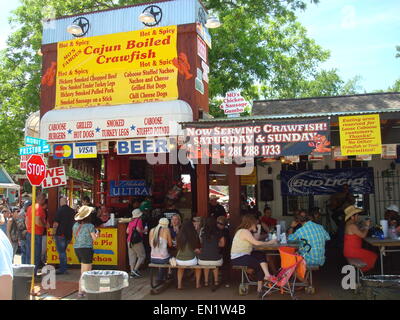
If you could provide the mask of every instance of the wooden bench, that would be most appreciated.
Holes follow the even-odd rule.
[[[232,266],[232,269],[235,270],[240,270],[241,272],[241,282],[239,286],[239,295],[247,295],[249,290],[249,287],[250,285],[257,286],[257,281],[252,281],[249,279],[248,272],[251,269],[246,266]]]
[[[361,286],[360,281],[360,273],[362,277],[363,276],[364,276],[363,272],[360,270],[368,265],[362,260],[358,258],[346,258],[349,264],[355,267],[356,269],[356,287],[354,292],[357,294],[358,293]]]
[[[213,270],[217,268],[219,268],[219,266],[211,265],[206,265],[208,266],[203,265],[183,266],[179,265],[173,266],[169,264],[157,264],[151,263],[147,266],[151,268],[150,277],[150,282],[152,290],[151,291],[152,294],[156,294],[160,293],[171,285],[173,279],[169,279],[162,283],[155,284],[154,281],[154,276],[156,269],[160,268],[177,269],[208,269]]]

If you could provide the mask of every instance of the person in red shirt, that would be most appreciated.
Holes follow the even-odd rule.
[[[35,250],[34,255],[35,273],[36,275],[41,262],[42,244],[42,238],[45,231],[46,225],[46,216],[45,212],[43,208],[46,202],[46,195],[42,193],[37,196],[37,200],[35,212],[35,225],[33,231],[35,235]],[[31,237],[32,229],[31,225],[32,215],[32,206],[29,206],[27,209],[25,222],[27,227],[26,246],[27,259],[30,264],[31,258]]]
[[[270,207],[265,207],[264,210],[264,214],[261,218],[261,224],[264,230],[264,231],[268,233],[270,230],[270,229],[275,227],[277,223],[277,220],[273,218],[272,217],[272,211]]]

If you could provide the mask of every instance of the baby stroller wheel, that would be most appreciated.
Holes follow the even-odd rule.
[[[308,294],[315,294],[315,288],[311,286],[309,286],[305,288],[305,292]]]
[[[244,296],[242,295],[247,295],[249,290],[248,284],[240,284],[239,287],[239,295]]]

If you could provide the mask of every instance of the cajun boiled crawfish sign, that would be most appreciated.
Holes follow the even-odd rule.
[[[328,119],[313,119],[311,120],[283,121],[274,121],[268,122],[260,120],[256,121],[237,121],[218,126],[208,123],[191,124],[186,127],[186,135],[190,138],[187,144],[187,148],[192,158],[200,158],[206,153],[215,155],[217,150],[222,152],[217,152],[220,156],[229,157],[273,157],[299,155],[320,154],[331,154],[330,131],[330,123]]]

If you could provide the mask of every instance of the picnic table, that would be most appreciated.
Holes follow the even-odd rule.
[[[278,251],[280,247],[291,247],[297,249],[300,247],[301,243],[302,242],[296,241],[290,241],[287,243],[268,244],[259,245],[257,246],[253,246],[253,249],[259,251]]]
[[[385,238],[387,239],[380,239],[368,237],[369,238],[365,238],[365,241],[371,245],[379,248],[381,265],[381,275],[384,275],[383,258],[384,255],[389,252],[400,252],[400,249],[391,249],[389,250],[385,248],[388,247],[400,247],[400,240],[391,239]]]

